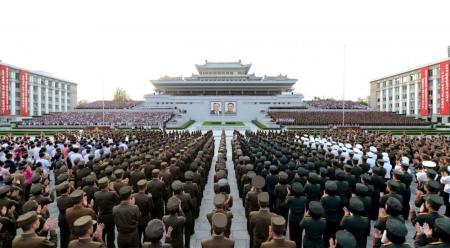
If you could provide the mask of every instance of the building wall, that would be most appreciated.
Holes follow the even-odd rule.
[[[1,67],[8,67],[9,76],[8,81],[9,83],[8,92],[9,114],[4,114],[0,116],[3,121],[17,120],[26,117],[37,116],[52,112],[63,112],[73,108],[75,106],[71,105],[66,108],[66,97],[69,98],[67,102],[76,104],[77,92],[76,94],[77,85],[74,83],[44,75],[39,74],[15,67],[2,64]],[[2,90],[0,86],[0,94]]]
[[[374,109],[408,115],[431,120],[436,121],[448,122],[448,115],[442,115],[440,108],[440,99],[441,95],[440,91],[441,75],[440,70],[441,64],[447,61],[441,61],[441,62],[428,65],[428,80],[427,85],[428,89],[427,93],[428,97],[427,107],[428,111],[428,115],[421,114],[421,91],[422,87],[421,80],[421,68],[424,68],[425,66],[370,82],[370,90],[369,105]]]
[[[181,96],[159,95],[144,95],[145,101],[143,107],[150,108],[172,108],[176,107],[181,110],[186,110],[186,114],[192,119],[199,121],[250,121],[255,119],[260,116],[261,111],[267,111],[268,108],[272,106],[280,107],[282,106],[287,107],[304,106],[301,102],[302,98],[302,94],[283,94],[285,95],[271,96]],[[211,109],[211,102],[222,102],[222,105],[226,102],[236,102],[236,115],[228,115],[224,114],[220,115],[213,115],[210,113]],[[221,107],[224,110],[225,105]]]

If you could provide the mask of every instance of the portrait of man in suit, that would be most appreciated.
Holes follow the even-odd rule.
[[[225,105],[225,113],[228,114],[235,114],[236,112],[236,103],[234,102],[226,102]]]
[[[211,109],[210,114],[214,115],[218,115],[222,114],[221,105],[222,105],[221,102],[211,102]]]

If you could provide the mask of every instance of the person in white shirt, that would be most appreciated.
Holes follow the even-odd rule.
[[[385,179],[389,179],[391,178],[391,174],[392,166],[390,163],[389,157],[385,156],[383,158],[383,163],[384,161],[383,167],[386,171]]]
[[[36,163],[40,163],[39,162],[42,164],[42,168],[43,168],[45,172],[49,173],[50,168],[50,164],[48,160],[43,157],[45,157],[45,153],[42,152],[38,155],[40,155],[40,157],[37,161],[36,159]]]
[[[69,155],[69,159],[71,163],[72,166],[75,166],[75,162],[76,160],[80,161],[84,158],[82,156],[79,152],[79,148],[77,147],[73,147],[72,149],[73,153]]]
[[[441,176],[440,183],[444,185],[443,195],[444,199],[444,202],[446,207],[444,215],[450,218],[450,167],[449,165],[444,167],[441,170]]]

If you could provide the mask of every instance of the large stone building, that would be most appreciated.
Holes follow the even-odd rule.
[[[301,101],[303,96],[293,92],[293,87],[297,80],[289,78],[285,75],[257,77],[254,73],[249,74],[251,64],[242,64],[240,60],[237,62],[206,62],[201,65],[196,65],[198,73],[188,77],[172,77],[164,76],[157,80],[150,80],[155,89],[155,94],[148,94],[144,96],[145,100],[143,107],[148,108],[176,108],[184,112],[192,119],[199,121],[250,121],[258,118],[263,112],[272,107],[291,108],[296,108],[304,105]]]
[[[450,121],[449,80],[449,72],[450,58],[439,61],[380,78],[370,82],[370,88],[369,105],[374,109],[381,111],[393,112],[424,119],[435,122],[447,123]]]
[[[36,72],[3,63],[0,60],[0,118],[2,122],[6,122],[18,120],[29,117],[38,116],[52,112],[65,112],[74,108],[77,103],[77,84],[69,81],[58,78],[46,73]]]

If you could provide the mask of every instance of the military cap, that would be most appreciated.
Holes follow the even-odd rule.
[[[32,177],[32,183],[39,183],[39,182],[41,179],[41,175],[38,173],[34,173]]]
[[[252,171],[254,168],[253,164],[246,164],[245,167],[247,171]]]
[[[161,220],[157,219],[152,219],[154,220],[149,221],[145,230],[145,234],[148,239],[153,240],[159,239],[163,236],[164,232],[164,224]]]
[[[320,202],[316,201],[311,201],[309,204],[309,211],[313,214],[318,215],[322,215],[323,211],[323,208]]]
[[[265,186],[265,179],[261,176],[257,175],[259,176],[255,176],[252,180],[252,186],[256,188],[261,189]]]
[[[20,228],[21,227],[33,224],[38,218],[37,213],[34,211],[29,211],[19,216],[17,220],[17,224]]]
[[[223,206],[225,203],[226,199],[225,195],[221,194],[216,194],[214,197],[214,204],[216,207],[221,206]]]
[[[142,187],[146,185],[148,184],[146,183],[148,183],[146,179],[142,179],[137,182],[137,186]]]
[[[298,194],[303,192],[304,190],[304,189],[301,183],[297,182],[294,182],[292,185],[292,190],[293,192]]]
[[[354,236],[349,232],[345,230],[341,230],[337,232],[336,233],[336,243],[337,243],[339,247],[351,248],[355,248],[356,246],[356,240]]]
[[[326,191],[327,191],[331,193],[336,193],[338,189],[338,187],[336,183],[337,182],[332,181],[328,181],[325,183],[325,187]]]
[[[215,233],[220,233],[224,232],[227,226],[228,222],[227,216],[225,214],[221,213],[215,213],[212,217],[212,227]]]
[[[172,190],[177,191],[182,189],[183,185],[181,181],[177,180],[176,179],[173,183],[172,181],[171,188],[172,186]]]
[[[61,183],[56,186],[56,190],[59,192],[63,191],[64,190],[69,188],[69,183],[66,181],[65,181]]]
[[[272,165],[269,167],[269,171],[272,173],[276,173],[278,171],[278,167],[274,165]]]
[[[431,161],[423,161],[422,164],[424,167],[432,168],[436,167],[437,164],[435,162]]]
[[[336,179],[341,180],[345,179],[345,175],[344,171],[340,169],[336,169],[335,171],[335,175]]]
[[[429,195],[426,201],[428,204],[432,205],[432,206],[435,210],[439,210],[437,209],[444,204],[443,198],[435,194],[430,194],[432,195]]]
[[[258,201],[258,202],[263,203],[268,203],[269,201],[269,194],[266,192],[263,192],[259,193],[257,197]]]
[[[404,173],[402,171],[398,170],[394,170],[393,173],[399,180],[401,177],[403,177]]]
[[[283,171],[278,174],[280,184],[281,183],[287,183],[288,179],[288,174],[285,172]]]
[[[152,175],[159,175],[160,171],[159,169],[153,169],[152,171]]]
[[[5,175],[3,178],[4,185],[5,184],[11,184],[12,182],[12,176],[10,175]]]
[[[78,231],[78,232],[83,231],[85,231],[92,227],[95,223],[96,225],[96,221],[92,219],[93,218],[89,215],[85,215],[87,216],[83,216],[76,219],[73,224],[74,229]]]
[[[248,171],[250,172],[247,172],[247,177],[251,179],[255,177],[256,176],[256,172],[252,171]]]
[[[103,177],[99,179],[97,183],[99,184],[97,185],[107,185],[109,183],[109,179],[107,177]]]
[[[67,173],[63,173],[61,174],[57,177],[57,181],[60,182],[67,181],[69,179],[69,175]]]
[[[320,181],[320,176],[317,174],[313,172],[312,172],[308,174],[308,181],[313,184],[319,183]]]
[[[88,175],[90,176],[85,177],[85,183],[89,184],[93,184],[95,181],[95,177],[92,175]]]
[[[184,175],[185,180],[193,180],[194,176],[194,173],[193,172],[189,170],[190,171],[186,171]]]
[[[321,167],[319,170],[320,174],[325,175],[329,174],[328,173],[328,169],[324,167]]]
[[[426,183],[426,185],[427,189],[432,192],[437,192],[441,189],[441,185],[440,182],[432,180],[431,180]]]
[[[0,195],[3,195],[7,194],[10,190],[10,186],[8,185],[3,185],[5,186],[0,187]]]
[[[297,173],[301,176],[307,176],[309,172],[306,168],[302,167],[299,167],[297,172],[299,172]]]
[[[169,198],[167,204],[167,210],[170,211],[177,211],[179,207],[180,201],[177,197],[173,196]]]
[[[38,207],[38,204],[36,200],[29,200],[23,204],[22,209],[22,211],[23,213],[31,211],[36,211]]]
[[[124,171],[123,169],[118,169],[114,170],[114,175],[123,175]]]
[[[362,195],[366,195],[369,189],[368,189],[367,185],[361,183],[357,183],[355,187],[355,189],[356,193]]]
[[[371,180],[371,176],[368,174],[364,174],[360,177],[367,182],[369,182]]]
[[[351,199],[350,197],[349,206],[351,211],[353,212],[360,213],[364,211],[364,205],[362,201],[358,198],[352,197]]]
[[[283,233],[285,230],[285,226],[286,222],[284,218],[281,216],[276,216],[271,218],[271,225],[273,230],[278,233]]]
[[[79,189],[75,190],[68,196],[71,198],[73,202],[79,202],[85,194],[86,193],[82,190],[77,190]]]
[[[130,186],[125,186],[121,187],[119,191],[119,195],[122,197],[126,197],[131,195],[133,191],[133,188]]]
[[[397,211],[402,211],[403,207],[402,204],[397,198],[393,197],[389,197],[387,201],[386,200],[386,205],[390,208]]]
[[[387,183],[388,186],[391,190],[396,191],[398,190],[400,186],[398,182],[399,181],[393,180],[389,180]]]
[[[450,221],[449,219],[444,217],[440,217],[435,220],[435,228],[437,228],[442,232],[447,235],[450,235]]]
[[[41,193],[43,188],[42,184],[38,183],[34,183],[36,184],[32,184],[30,191],[31,194],[37,194]]]
[[[219,180],[217,184],[218,184],[219,187],[224,187],[228,185],[228,180],[224,178],[223,178]]]
[[[386,228],[387,232],[396,237],[405,237],[407,234],[407,229],[403,222],[397,219],[393,218],[388,218],[386,224]]]

